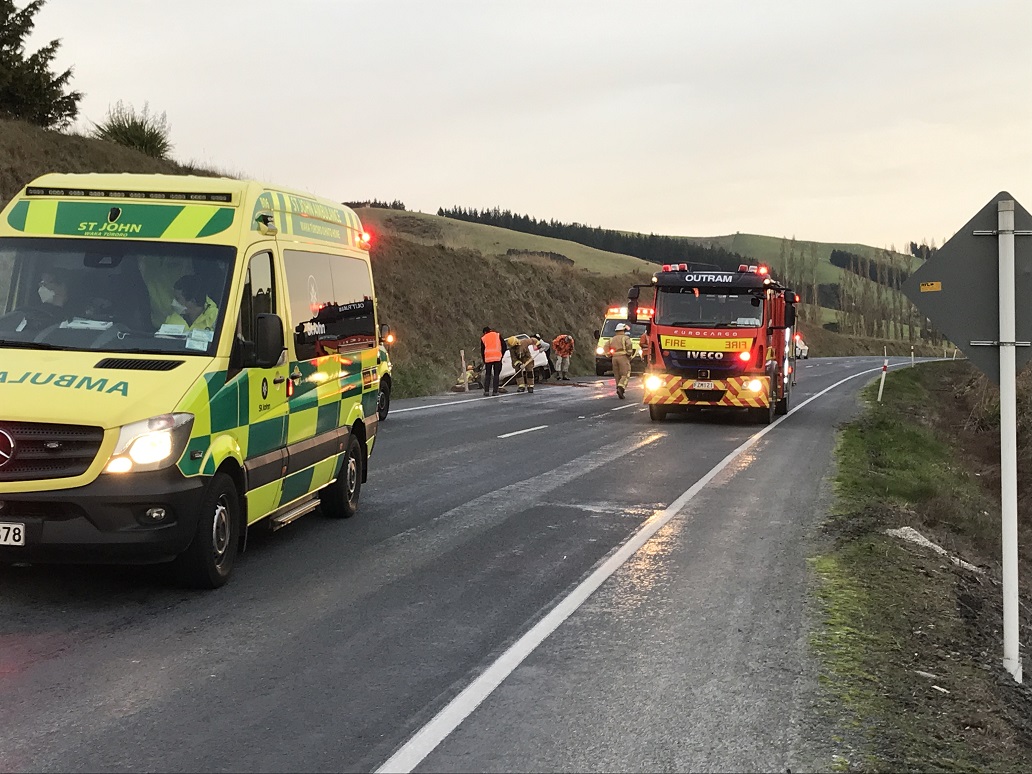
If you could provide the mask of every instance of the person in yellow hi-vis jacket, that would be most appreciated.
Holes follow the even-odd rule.
[[[534,372],[534,352],[532,348],[539,346],[540,340],[534,337],[521,339],[516,336],[510,336],[506,340],[513,367],[517,372],[517,379],[521,374],[521,366],[523,384],[518,386],[517,391],[533,394],[535,381]]]
[[[617,395],[621,399],[625,399],[625,391],[631,372],[630,358],[635,354],[633,342],[628,334],[629,326],[624,323],[618,323],[615,329],[615,334],[609,342],[612,358],[612,364]]]

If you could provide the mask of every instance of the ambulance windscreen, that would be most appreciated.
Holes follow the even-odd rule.
[[[0,346],[88,351],[212,355],[221,325],[234,253],[232,247],[125,240],[77,240],[42,238],[0,238]]]

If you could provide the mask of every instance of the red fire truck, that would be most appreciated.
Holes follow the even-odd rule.
[[[648,361],[644,375],[644,403],[649,406],[651,420],[662,421],[670,412],[696,413],[705,408],[747,410],[759,423],[770,424],[776,415],[787,414],[794,380],[795,349],[791,345],[798,295],[772,279],[767,266],[741,265],[737,271],[694,268],[687,264],[672,264],[655,273],[650,285],[633,286],[629,292],[628,317],[636,321],[640,288],[654,288],[653,312],[643,339],[643,353]]]

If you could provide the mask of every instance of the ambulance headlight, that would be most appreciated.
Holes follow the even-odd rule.
[[[747,386],[749,390],[755,393],[761,392],[763,388],[763,384],[759,379],[754,379],[749,381]]]
[[[595,350],[597,355],[605,355],[605,348],[600,346],[595,348],[597,349]]]
[[[190,436],[194,415],[186,413],[176,413],[157,416],[121,427],[114,451],[104,469],[105,473],[124,473],[157,470],[167,467],[176,462],[183,452]]]
[[[645,388],[649,391],[654,391],[659,389],[663,385],[663,381],[658,375],[650,375],[645,380]]]

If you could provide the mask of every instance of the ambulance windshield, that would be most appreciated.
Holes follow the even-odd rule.
[[[763,314],[762,299],[747,293],[731,294],[687,287],[659,287],[657,295],[654,321],[657,325],[705,328],[742,327],[758,327],[762,324]]]
[[[235,251],[233,247],[124,240],[77,240],[46,238],[0,238],[0,347],[13,347],[132,353],[213,355],[222,322],[228,284]]]

